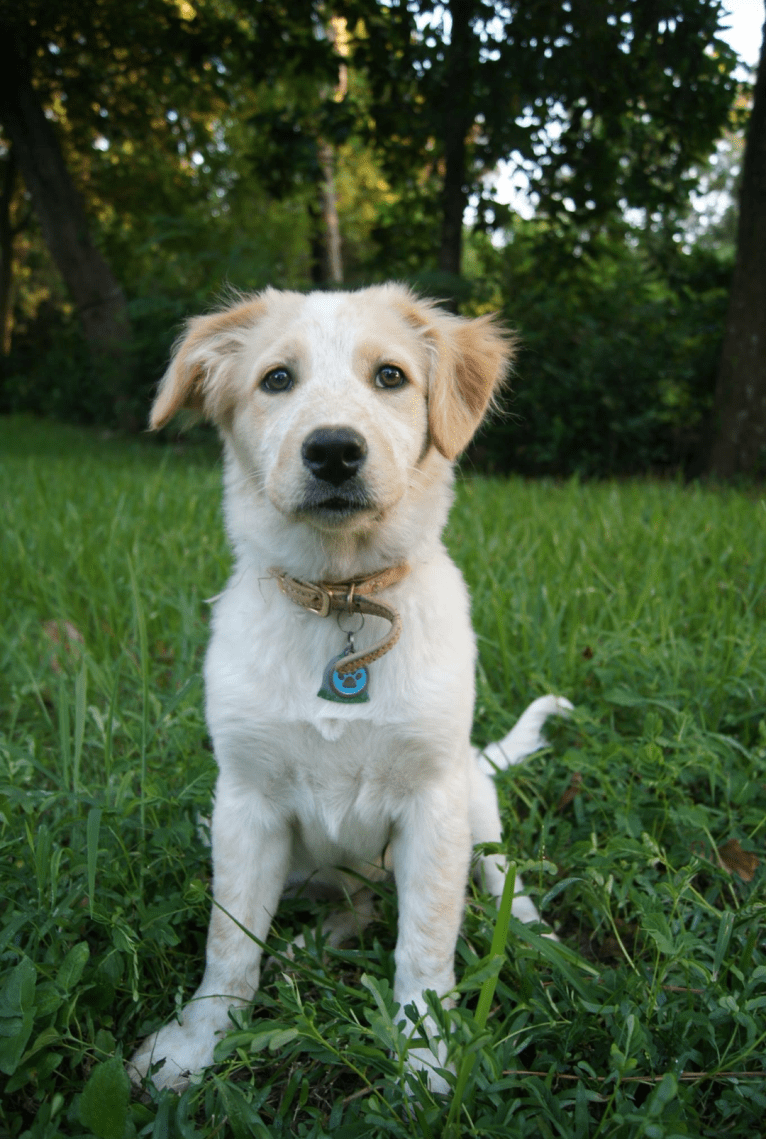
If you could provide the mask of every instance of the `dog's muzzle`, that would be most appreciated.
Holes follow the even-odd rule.
[[[346,513],[367,509],[372,505],[361,475],[367,456],[367,443],[363,436],[351,427],[319,427],[308,435],[302,445],[302,461],[310,476],[302,504],[304,510]]]

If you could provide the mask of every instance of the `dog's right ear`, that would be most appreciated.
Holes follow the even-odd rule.
[[[244,345],[246,333],[263,317],[268,301],[262,296],[256,296],[223,310],[193,318],[187,324],[186,331],[177,343],[169,366],[161,381],[150,415],[150,428],[155,431],[165,426],[177,412],[186,411],[220,423],[232,408],[236,397],[235,369],[238,355]]]

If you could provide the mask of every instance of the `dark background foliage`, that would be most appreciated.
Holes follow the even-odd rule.
[[[503,472],[589,476],[696,471],[711,413],[731,265],[715,251],[676,252],[664,273],[643,250],[604,241],[588,253],[562,263],[559,248],[551,252],[534,232],[523,234],[502,252],[487,251],[487,280],[495,277],[506,301],[502,314],[521,334],[521,347],[502,419],[491,422],[476,442],[471,456],[479,466]],[[557,261],[545,272],[546,254]]]

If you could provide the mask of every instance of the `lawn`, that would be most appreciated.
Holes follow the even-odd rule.
[[[378,917],[359,944],[329,950],[312,934],[317,912],[299,899],[282,905],[271,941],[275,961],[252,1010],[238,1015],[213,1071],[182,1095],[131,1096],[121,1061],[146,1032],[174,1014],[199,981],[210,897],[209,861],[201,819],[209,810],[215,767],[205,734],[200,677],[210,598],[221,590],[230,565],[221,526],[218,451],[203,442],[171,447],[24,420],[0,420],[3,502],[0,664],[3,710],[0,738],[0,1134],[42,1139],[66,1136],[246,1137],[509,1136],[636,1139],[760,1134],[766,1106],[766,636],[766,504],[762,491],[650,482],[600,483],[461,480],[447,538],[471,586],[480,651],[475,739],[482,744],[504,732],[531,698],[555,690],[576,703],[573,720],[551,726],[549,748],[499,779],[508,848],[561,944],[509,920],[478,893],[470,898],[458,953],[459,994],[454,1010],[438,1013],[461,1077],[451,1102],[436,1101],[418,1084],[403,1092],[403,1041],[391,995],[396,908],[392,889],[381,891]],[[304,926],[308,943],[291,964],[281,952]]]

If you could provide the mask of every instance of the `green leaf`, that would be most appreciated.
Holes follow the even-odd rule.
[[[9,973],[0,992],[0,1070],[7,1075],[12,1075],[19,1063],[33,1029],[36,971],[32,962],[27,958],[23,958]]]
[[[228,1122],[235,1139],[271,1139],[271,1135],[255,1107],[236,1086],[216,1078],[215,1082],[218,1087],[228,1118]]]
[[[53,982],[44,982],[36,986],[35,1001],[35,1017],[40,1020],[50,1015],[58,1009],[62,1003],[63,997]]]
[[[567,888],[569,885],[583,881],[583,877],[573,876],[562,879],[545,894],[540,902],[540,908],[543,912],[548,904]]]
[[[80,981],[84,968],[89,958],[89,948],[87,942],[81,942],[74,945],[67,954],[56,976],[56,983],[63,989],[68,992],[72,991]]]
[[[32,1048],[19,1065],[14,1075],[8,1079],[4,1089],[5,1095],[10,1096],[34,1078],[35,1085],[39,1088],[44,1086],[45,1082],[49,1077],[60,1065],[64,1059],[64,1054],[52,1051],[47,1051],[34,1055],[36,1048]],[[38,1137],[33,1133],[34,1139]]]
[[[129,1113],[130,1087],[129,1079],[123,1067],[121,1060],[113,1058],[97,1066],[93,1071],[80,1097],[79,1106],[80,1121],[101,1139],[124,1139]]]
[[[269,1050],[274,1053],[299,1036],[298,1030],[293,1028],[285,1028],[287,1029],[278,1030],[271,1034],[268,1044]]]
[[[670,1073],[666,1073],[649,1098],[646,1104],[645,1111],[648,1117],[659,1117],[667,1106],[676,1098],[678,1089],[675,1077]]]
[[[652,939],[661,953],[672,956],[676,950],[667,920],[661,912],[644,913],[642,920],[642,928]]]
[[[604,692],[604,698],[606,702],[622,707],[636,707],[644,705],[646,701],[645,697],[632,693],[626,689],[622,688],[615,688]]]
[[[590,995],[589,977],[597,976],[597,971],[577,953],[562,942],[558,942],[537,933],[511,915],[509,922],[510,931],[520,944],[526,944],[533,948],[586,1000]]]
[[[400,1055],[406,1047],[406,1038],[404,1033],[388,1019],[374,1014],[367,1016],[371,1031],[382,1047],[395,1056]]]
[[[729,911],[727,911],[722,914],[720,919],[713,967],[713,979],[717,978],[720,972],[723,961],[728,951],[734,926],[735,914]]]
[[[391,1011],[392,997],[391,991],[387,981],[383,978],[376,979],[365,973],[360,980],[361,985],[371,994],[382,1018],[389,1026],[393,1028],[394,1022]]]
[[[267,1049],[273,1052],[280,1049],[294,1040],[300,1034],[296,1028],[287,1028],[281,1024],[266,1024],[264,1027],[227,1034],[221,1042],[216,1046],[215,1053],[216,1060],[221,1062],[240,1048],[246,1048],[253,1052],[261,1051]]]
[[[466,969],[460,981],[456,984],[455,989],[460,992],[469,992],[478,988],[489,979],[496,981],[505,960],[504,954],[493,957],[487,957],[480,960],[476,965]]]

